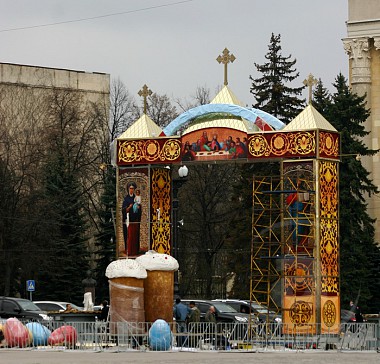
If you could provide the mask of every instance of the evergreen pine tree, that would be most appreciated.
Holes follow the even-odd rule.
[[[114,216],[113,214],[116,209],[116,174],[115,169],[108,167],[103,170],[103,177],[104,189],[101,198],[101,208],[99,211],[99,233],[97,234],[95,244],[97,249],[96,254],[96,260],[97,264],[96,271],[96,278],[97,282],[96,295],[98,300],[107,299],[109,302],[109,291],[108,280],[105,273],[107,267],[116,257],[115,243]]]
[[[363,142],[361,138],[368,134],[363,124],[369,115],[369,111],[365,106],[365,98],[352,93],[343,75],[339,74],[333,84],[336,90],[331,99],[320,81],[314,93],[315,100],[313,104],[341,134],[342,158],[339,168],[340,254],[341,299],[343,308],[351,300],[356,301],[365,310],[377,310],[376,304],[380,299],[380,273],[379,269],[380,251],[374,240],[374,226],[375,220],[370,217],[367,211],[367,205],[364,197],[378,192],[375,186],[370,179],[369,173],[363,166],[360,160],[355,158],[356,154],[362,156],[373,156],[378,151],[369,149]]]
[[[262,77],[258,78],[249,77],[252,82],[252,86],[249,91],[254,95],[256,102],[253,106],[269,113],[276,117],[285,123],[289,122],[302,111],[305,101],[299,98],[305,86],[294,88],[287,85],[299,76],[294,67],[297,59],[291,60],[291,55],[284,57],[281,53],[280,34],[276,36],[272,33],[270,41],[269,50],[265,57],[269,61],[261,65],[255,63],[256,70],[262,74]]]
[[[49,262],[38,275],[39,290],[38,295],[46,299],[70,301],[80,305],[83,300],[83,292],[82,281],[88,268],[88,263],[84,232],[85,228],[83,216],[83,200],[79,177],[76,173],[68,169],[67,162],[60,154],[52,155],[47,166],[45,192],[51,225],[49,231],[49,240],[46,247],[46,257]]]
[[[319,79],[317,84],[313,93],[313,97],[312,104],[321,114],[326,114],[328,110],[328,109],[331,105],[331,96],[326,88],[325,88],[321,79]]]

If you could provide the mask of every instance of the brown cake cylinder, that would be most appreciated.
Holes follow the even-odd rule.
[[[169,323],[173,321],[173,306],[174,294],[173,290],[174,284],[174,271],[147,271],[147,277],[144,282],[144,296],[145,318],[147,322],[153,322],[158,319],[162,319]]]
[[[134,260],[128,259],[119,259],[119,260],[111,263],[107,268],[106,275],[109,279],[110,305],[110,329],[111,333],[117,333],[117,328],[119,322],[145,322],[144,303],[144,281],[147,275],[146,270],[138,263]]]
[[[110,310],[110,317],[112,322],[126,321],[139,322],[145,322],[144,307],[144,284],[143,280],[135,278],[125,277],[123,278],[115,278],[109,280],[110,298],[111,303]]]
[[[148,251],[147,253],[135,259],[147,270],[147,277],[144,281],[144,298],[145,318],[147,322],[153,322],[158,319],[162,319],[169,323],[173,321],[174,282],[174,273],[178,268],[178,262],[171,256],[164,254],[157,253],[154,251]]]

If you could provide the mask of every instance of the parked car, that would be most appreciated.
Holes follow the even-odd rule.
[[[83,311],[83,307],[80,307],[72,303],[59,301],[34,301],[34,304],[38,306],[41,310],[49,312],[61,312],[65,311],[68,304],[70,304],[73,310],[79,311]]]
[[[226,303],[209,300],[189,299],[181,299],[182,303],[188,305],[192,300],[199,309],[201,314],[201,321],[205,321],[205,316],[208,311],[210,306],[215,306],[215,312],[216,322],[219,323],[223,322],[230,323],[230,322],[247,323],[249,322],[249,315],[247,314],[241,313]]]
[[[209,300],[191,299],[181,299],[182,303],[188,305],[192,300],[200,311],[200,320],[203,329],[210,333],[214,329],[206,326],[205,319],[206,314],[209,310],[210,306],[215,306],[216,330],[216,342],[213,343],[216,347],[225,348],[238,341],[246,340],[250,328],[258,325],[257,319],[251,317],[251,323],[249,323],[250,316],[248,314],[240,313],[226,303]],[[212,342],[211,338],[208,339]]]
[[[236,299],[216,299],[215,301],[219,302],[223,302],[231,306],[239,312],[249,314],[249,313],[253,314],[258,318],[260,322],[266,322],[269,316],[269,322],[274,323],[281,323],[282,321],[281,315],[280,315],[257,302],[253,301],[249,301]]]
[[[42,310],[30,300],[19,298],[10,297],[6,297],[2,296],[0,299],[0,317],[5,319],[13,317],[20,319],[20,320],[35,321],[51,320],[51,319],[46,312]]]

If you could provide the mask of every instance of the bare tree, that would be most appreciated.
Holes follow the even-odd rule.
[[[1,185],[0,192],[1,209],[0,226],[0,263],[3,267],[3,278],[0,287],[4,295],[20,294],[21,287],[16,287],[20,282],[15,282],[15,278],[20,276],[21,266],[30,259],[34,262],[36,261],[36,249],[28,252],[31,235],[39,220],[37,210],[38,203],[32,196],[36,196],[35,192],[38,188],[38,171],[40,166],[41,134],[44,128],[36,121],[44,118],[46,109],[40,97],[40,91],[36,89],[32,90],[25,86],[8,86],[0,85],[0,173]],[[27,268],[23,272],[27,275]]]
[[[195,92],[195,93],[196,94],[191,96],[191,101],[176,99],[175,101],[179,108],[184,112],[188,110],[197,106],[208,104],[210,101],[210,90],[205,86],[198,86]]]
[[[151,118],[154,122],[162,128],[169,124],[173,120],[178,116],[178,114],[175,106],[172,105],[168,96],[166,95],[159,95],[155,93],[148,97],[147,108],[147,113]]]
[[[219,276],[225,278],[228,274],[227,265],[224,264],[225,252],[224,250],[229,232],[229,223],[234,216],[239,214],[239,208],[229,199],[235,180],[239,175],[237,165],[201,165],[195,165],[191,167],[188,179],[179,192],[179,216],[185,222],[181,229],[181,241],[179,249],[179,256],[181,271],[181,295],[198,296],[205,298],[214,298],[218,294],[213,277]]]
[[[135,102],[134,98],[131,96],[124,83],[118,78],[118,79],[112,81],[111,85],[110,98],[110,122],[109,133],[112,141],[130,126],[139,116],[139,111],[138,107]]]

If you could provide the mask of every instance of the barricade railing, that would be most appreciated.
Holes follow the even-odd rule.
[[[215,323],[201,322],[178,326],[174,323],[169,323],[171,334],[167,337],[163,335],[164,342],[155,347],[149,341],[149,333],[152,323],[142,322],[77,322],[48,321],[40,323],[22,323],[27,329],[26,331],[15,325],[13,333],[4,329],[6,323],[4,319],[0,324],[0,346],[16,348],[37,347],[41,350],[48,349],[90,350],[103,351],[109,350],[120,351],[137,350],[141,351],[152,350],[162,350],[162,346],[169,350],[181,351],[222,350],[249,351],[272,350],[340,350],[380,350],[380,323],[354,323],[342,324],[339,333],[321,333],[320,325],[289,326],[279,323]],[[41,334],[42,327],[47,330],[43,339]]]

